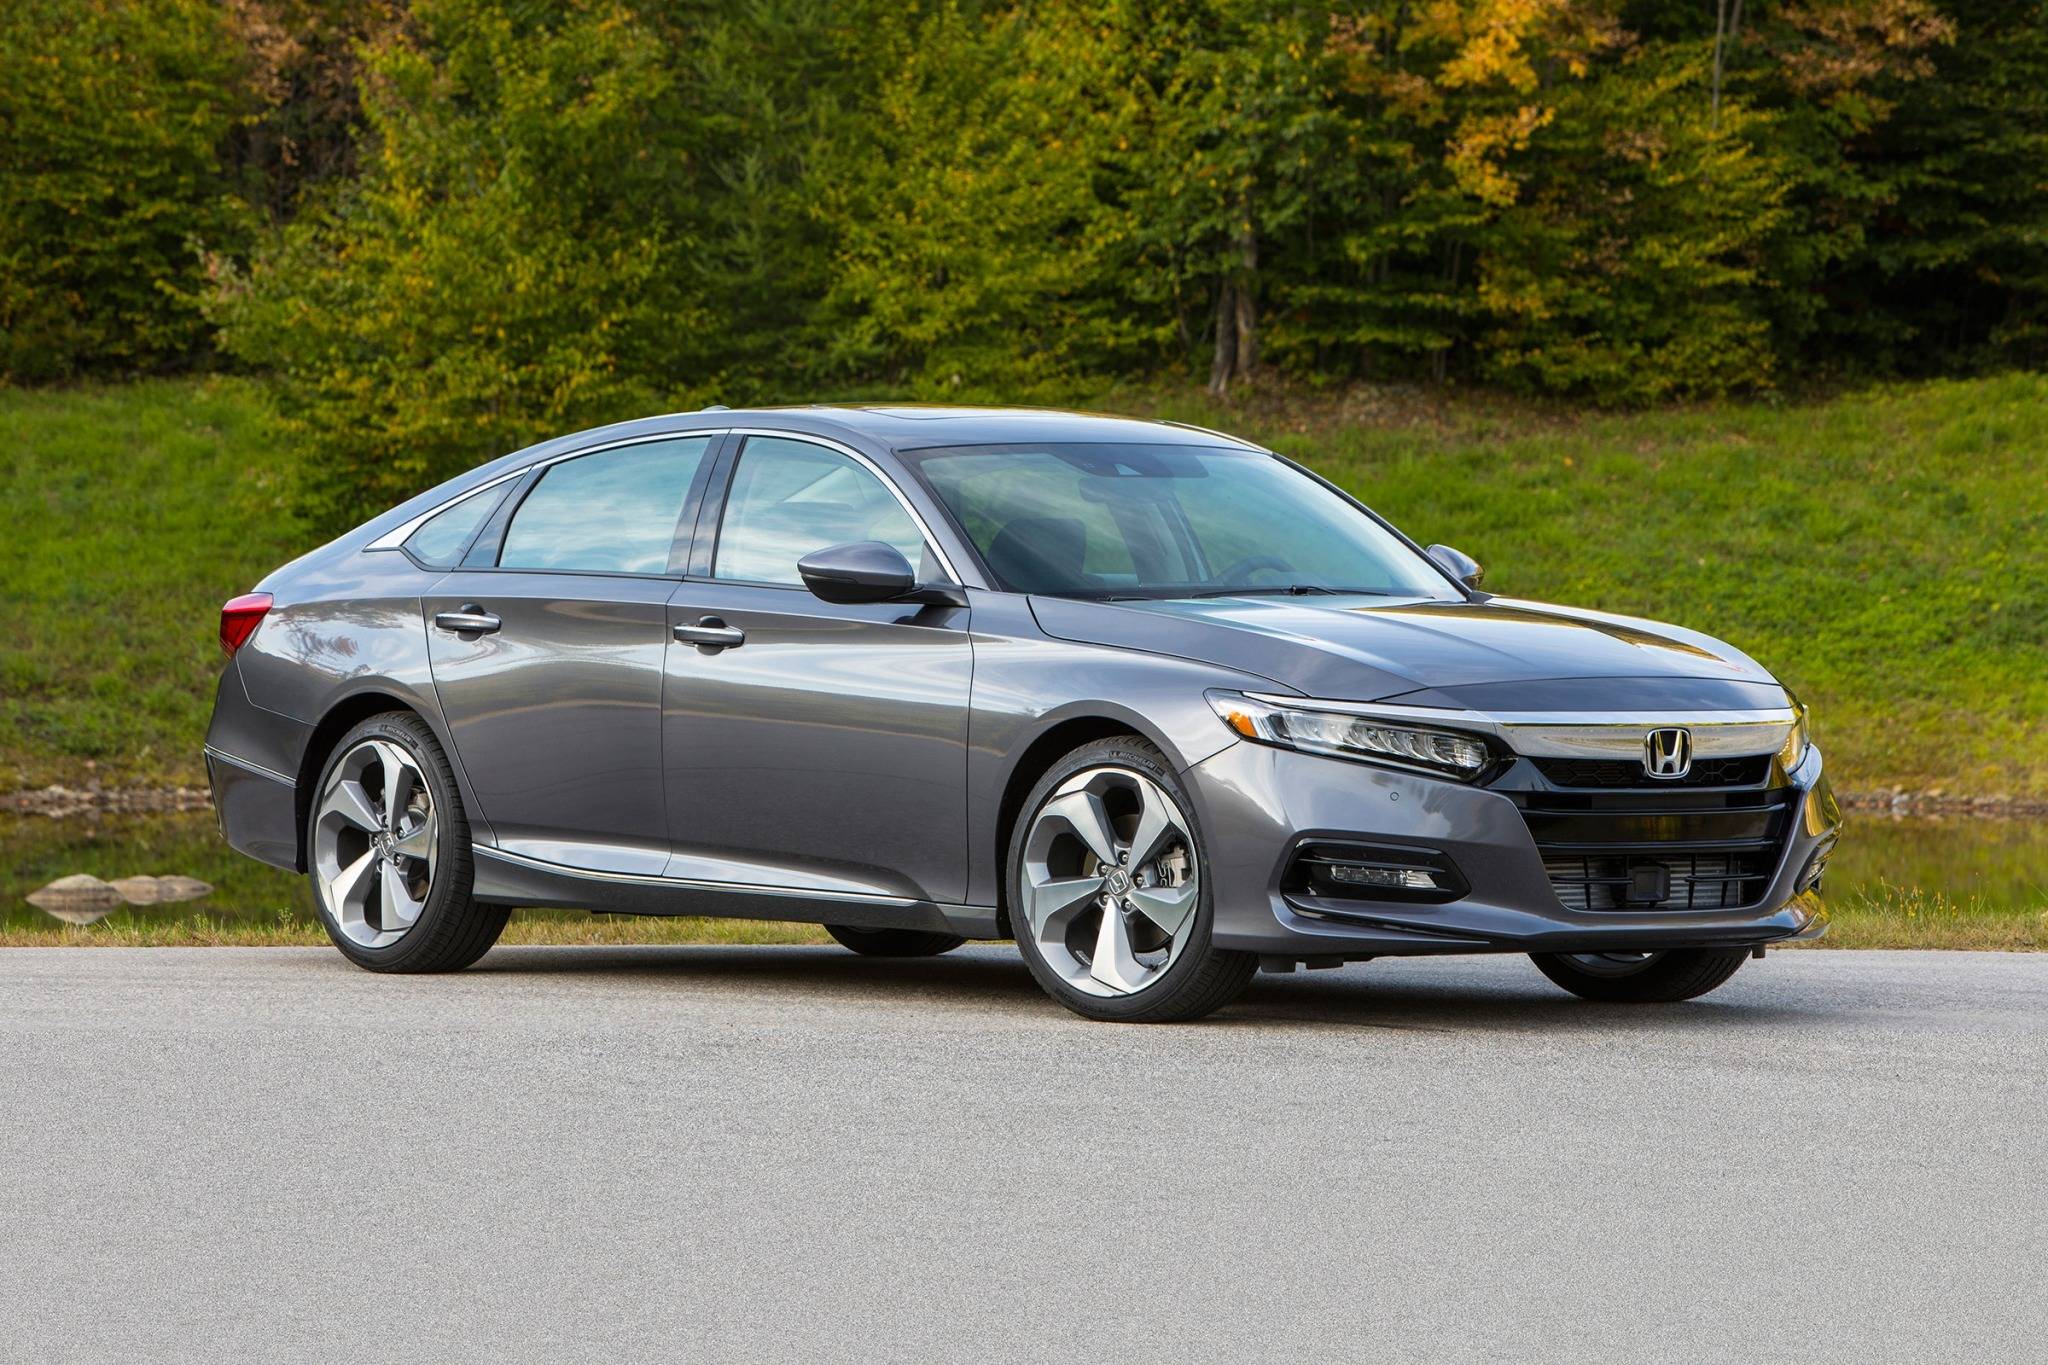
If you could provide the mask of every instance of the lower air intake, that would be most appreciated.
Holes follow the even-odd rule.
[[[1772,869],[1772,855],[1753,853],[1711,854],[1664,853],[1653,857],[1622,855],[1546,855],[1543,864],[1559,901],[1568,909],[1584,911],[1739,909],[1751,905],[1764,895]]]

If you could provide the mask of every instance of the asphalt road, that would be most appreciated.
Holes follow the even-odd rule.
[[[1554,990],[1522,959],[1387,962],[1257,981],[1239,1006],[1203,1025],[1152,1028],[1086,1024],[1042,999],[1007,947],[904,965],[794,948],[501,949],[456,978],[375,978],[325,950],[0,949],[0,1360],[977,1360],[1444,1359],[2039,1360],[2048,1337],[2048,956],[1856,952],[1775,953],[1702,1002],[1631,1010],[1581,1004]]]

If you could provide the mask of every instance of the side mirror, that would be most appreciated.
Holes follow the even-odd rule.
[[[1431,559],[1454,578],[1473,589],[1478,589],[1484,575],[1483,566],[1468,555],[1452,547],[1440,543],[1429,546],[1426,552]]]
[[[917,589],[915,573],[905,556],[893,546],[875,540],[836,545],[820,549],[800,559],[797,568],[806,586],[821,600],[836,604],[860,604],[886,602],[906,597]]]

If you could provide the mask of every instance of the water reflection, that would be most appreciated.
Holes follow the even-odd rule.
[[[102,816],[95,819],[0,815],[0,929],[48,931],[59,922],[79,926],[165,925],[188,916],[255,926],[310,923],[312,910],[304,878],[237,855],[222,842],[209,812]],[[1888,888],[1925,890],[1981,913],[2048,912],[2048,821],[1880,817],[1853,813],[1826,879],[1830,902],[1882,896]],[[212,888],[197,899],[184,900],[197,887]]]
[[[311,910],[302,878],[237,855],[221,840],[209,811],[52,818],[34,815],[0,815],[0,928],[12,931],[53,929],[58,922],[79,926],[164,924],[198,916],[242,922],[304,920]]]

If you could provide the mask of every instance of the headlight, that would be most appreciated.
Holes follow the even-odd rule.
[[[1784,745],[1778,756],[1778,762],[1784,771],[1790,772],[1796,769],[1805,756],[1810,744],[1808,725],[1808,712],[1805,706],[1794,699],[1795,719]]]
[[[1216,691],[1207,694],[1209,702],[1228,727],[1243,738],[1311,753],[1408,767],[1468,780],[1486,768],[1492,754],[1481,740],[1461,733],[1392,723],[1381,719],[1316,709],[1311,705],[1280,705],[1254,699],[1240,693]]]

